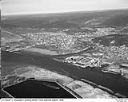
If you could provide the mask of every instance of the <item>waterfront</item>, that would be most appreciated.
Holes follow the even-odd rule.
[[[31,79],[27,80],[18,84],[14,85],[4,88],[4,90],[8,92],[10,94],[16,98],[75,98],[75,97],[61,87],[56,83],[54,82],[41,81],[37,80],[36,80]]]
[[[73,65],[71,65],[67,63],[62,62],[58,62],[54,60],[53,60],[51,56],[42,55],[40,54],[24,53],[25,52],[20,53],[6,52],[2,52],[2,64],[5,60],[6,63],[10,62],[14,63],[12,62],[23,64],[28,64],[33,65],[40,66],[49,70],[64,74],[70,76],[74,78],[79,80],[84,79],[91,81],[99,85],[101,85],[108,88],[112,90],[116,93],[119,93],[128,96],[128,81],[121,77],[122,76],[110,74],[104,73],[98,71],[85,69],[80,69],[80,68]],[[4,70],[4,65],[3,63],[3,69],[1,70]]]

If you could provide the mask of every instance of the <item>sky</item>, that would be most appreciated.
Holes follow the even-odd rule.
[[[121,9],[128,8],[128,0],[1,0],[1,14],[4,15],[9,15],[22,14],[26,14],[43,13],[55,13],[64,12],[81,11],[89,11],[100,10],[117,9]]]

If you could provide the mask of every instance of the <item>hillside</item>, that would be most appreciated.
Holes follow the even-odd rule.
[[[10,16],[6,16],[5,19],[2,20],[2,27],[11,28],[21,27],[26,28],[24,27],[39,28],[77,28],[85,26],[126,26],[124,25],[128,24],[128,11],[127,9],[125,10],[117,10],[105,11],[87,12],[72,12],[68,13],[52,14],[44,14],[30,15]],[[85,23],[89,22],[88,25]],[[94,25],[92,24],[95,23]]]
[[[116,35],[108,35],[94,38],[93,41],[95,43],[100,43],[101,45],[108,46],[119,46],[126,45],[128,48],[128,35],[123,34],[125,35],[114,34]]]

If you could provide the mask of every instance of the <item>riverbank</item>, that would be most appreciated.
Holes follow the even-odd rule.
[[[7,52],[3,52],[2,57],[4,62],[5,60],[7,64],[9,62],[14,62],[19,64],[20,63],[27,63],[27,64],[35,66],[46,69],[46,70],[50,70],[50,71],[59,73],[63,75],[71,77],[76,80],[78,80],[85,79],[102,86],[107,88],[110,89],[116,93],[119,93],[123,95],[128,96],[128,81],[117,75],[109,74],[100,72],[100,71],[91,70],[78,68],[77,66],[71,65],[67,63],[61,62],[59,62],[53,59],[53,57],[47,56],[43,56],[45,55],[34,53],[36,54],[30,53],[19,53]],[[9,64],[8,67],[9,68],[10,68]]]
[[[46,55],[57,55],[59,54],[55,51],[47,50],[48,49],[35,48],[29,48],[21,50],[25,52],[38,53]]]
[[[22,73],[21,73],[17,71],[22,71],[22,67],[21,70],[16,70],[15,72],[18,78],[19,77],[25,77],[25,79],[35,78],[34,79],[34,80],[43,81],[54,82],[56,83],[72,95],[77,98],[113,98],[115,97],[116,99],[116,96],[114,96],[102,90],[97,87],[94,87],[88,84],[83,82],[83,81],[76,80],[68,76],[60,74],[56,72],[52,72],[52,71],[41,68],[34,66],[33,66],[24,67],[27,69],[28,67],[29,71]],[[12,89],[12,87],[10,86],[8,87],[7,87],[4,89],[10,90],[9,87]],[[15,85],[23,84],[22,83],[22,82],[18,84]],[[20,89],[18,88],[18,90],[22,90]]]

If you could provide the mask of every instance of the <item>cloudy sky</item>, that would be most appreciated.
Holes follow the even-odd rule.
[[[1,1],[2,9],[2,15],[8,15],[19,14],[23,14],[40,13],[54,13],[63,12],[80,11],[87,11],[100,10],[113,9],[117,9],[128,8],[128,0],[3,0]]]

